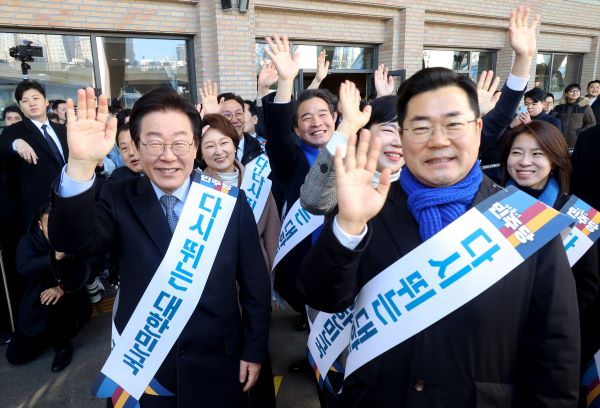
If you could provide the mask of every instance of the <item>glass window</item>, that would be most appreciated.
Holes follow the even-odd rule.
[[[14,95],[15,86],[23,79],[20,61],[9,55],[9,48],[22,44],[24,40],[32,41],[34,46],[42,46],[43,57],[34,57],[34,62],[27,62],[31,67],[29,74],[29,79],[39,81],[45,85],[48,100],[58,99],[75,98],[78,88],[90,86],[95,87],[91,44],[91,40],[89,36],[20,33],[0,33],[0,110],[6,106],[15,104]]]
[[[452,70],[460,74],[466,75],[470,76],[476,82],[481,72],[494,69],[494,64],[495,52],[491,51],[478,51],[456,50],[423,50],[423,68],[434,67],[444,67]]]
[[[300,53],[300,68],[304,70],[316,70],[317,66],[317,59],[321,50],[325,50],[327,54],[327,60],[330,61],[330,70],[371,70],[374,66],[374,48],[370,47],[359,47],[326,45],[302,45],[293,45],[293,51]],[[259,72],[262,61],[269,59],[263,49],[268,45],[263,43],[256,43],[255,49],[257,72]]]
[[[123,108],[131,108],[136,100],[144,94],[158,87],[171,87],[184,96],[190,97],[190,82],[188,68],[186,39],[123,38],[111,37],[96,37],[96,43],[98,51],[100,79],[102,86],[102,93],[110,99],[114,105],[117,100]]]
[[[580,79],[582,56],[578,54],[550,53],[538,53],[536,59],[536,75],[535,82],[536,86],[543,88],[547,92],[553,93],[557,102],[561,98],[565,87],[571,83],[578,83]]]

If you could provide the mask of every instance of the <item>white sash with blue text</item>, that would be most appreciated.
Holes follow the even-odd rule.
[[[563,207],[560,212],[570,217],[575,221],[575,225],[570,230],[567,236],[562,240],[569,260],[570,266],[572,266],[579,260],[600,237],[600,231],[599,227],[600,221],[600,213],[595,209],[577,197],[573,195]]]
[[[219,182],[209,177],[197,175],[193,182],[166,254],[120,336],[114,336],[115,345],[101,371],[138,401],[161,365],[163,361],[182,331],[199,302],[236,202],[237,189],[224,186]]]
[[[325,377],[329,369],[342,350],[348,346],[349,353],[345,369],[346,377],[371,360],[435,323],[488,289],[571,224],[572,220],[515,188],[508,187],[468,211],[458,219],[383,271],[362,287],[352,307],[339,314],[320,313],[313,324],[308,343],[309,352],[321,376]]]
[[[271,171],[269,160],[266,154],[261,154],[245,166],[245,172],[240,187],[245,192],[247,200],[253,212],[255,220],[258,223],[266,205],[271,191],[272,181],[268,177]]]
[[[281,260],[288,253],[298,244],[324,223],[324,216],[317,216],[310,213],[302,207],[299,198],[294,204],[287,214],[282,223],[278,246],[276,252],[273,264],[272,271]]]

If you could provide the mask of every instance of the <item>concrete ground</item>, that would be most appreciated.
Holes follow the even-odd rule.
[[[92,384],[109,353],[110,327],[110,305],[98,308],[92,319],[72,341],[75,349],[72,363],[62,373],[54,374],[49,371],[54,353],[50,348],[35,360],[23,366],[11,366],[5,359],[5,346],[0,346],[0,407],[5,408],[47,407],[74,408],[91,407],[105,407],[105,400],[94,399],[90,393]],[[308,374],[289,374],[287,370],[288,365],[304,356],[307,333],[294,330],[294,319],[296,314],[288,309],[287,311],[274,310],[270,338],[270,350],[277,391],[277,407],[282,408],[319,408],[319,404],[314,384]]]

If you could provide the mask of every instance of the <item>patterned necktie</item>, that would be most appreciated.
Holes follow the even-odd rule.
[[[163,195],[160,199],[161,203],[165,209],[167,221],[168,221],[169,227],[172,233],[174,232],[178,221],[178,217],[174,210],[174,208],[178,200],[175,196],[169,195]]]
[[[56,144],[50,135],[47,130],[47,126],[45,123],[42,127],[43,135],[57,161],[59,162],[61,166],[64,166],[65,162]]]

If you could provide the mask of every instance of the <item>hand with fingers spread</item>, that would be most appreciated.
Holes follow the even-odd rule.
[[[217,83],[209,80],[208,81],[204,81],[202,86],[200,89],[200,101],[202,106],[202,110],[201,115],[202,117],[202,113],[207,114],[215,114],[220,112],[221,108],[221,103],[217,100],[218,94],[218,88]]]
[[[330,64],[330,62],[326,60],[327,55],[325,50],[321,50],[319,54],[319,56],[317,60],[317,68],[315,76],[315,80],[319,82],[320,83],[327,77]]]
[[[360,93],[356,86],[353,82],[347,80],[340,85],[339,96],[339,109],[342,116],[342,120],[337,128],[338,132],[348,136],[352,134],[357,134],[358,131],[368,123],[371,115],[371,106],[369,105],[365,106],[361,112],[360,105],[361,100]]]
[[[497,103],[501,95],[501,92],[496,92],[501,79],[497,75],[494,79],[494,71],[490,70],[488,71],[483,71],[477,84],[477,91],[480,111],[480,115],[483,116],[493,109]]]
[[[268,94],[270,87],[278,81],[279,77],[277,71],[275,67],[271,61],[267,60],[263,62],[258,78],[258,98],[262,97]]]
[[[380,64],[374,73],[374,81],[377,97],[392,95],[394,91],[394,81],[393,77],[388,75],[388,68],[384,64]]]
[[[69,98],[67,102],[67,135],[69,150],[69,157],[67,169],[67,174],[76,180],[83,181],[91,180],[98,161],[103,159],[114,147],[117,123],[117,119],[108,114],[108,107],[107,98],[102,94],[98,99],[98,106],[96,110],[96,96],[93,88],[89,87],[84,90],[80,89],[77,93],[77,116],[75,113],[73,100]]]
[[[245,384],[243,390],[245,392],[249,391],[255,384],[258,378],[259,373],[261,368],[261,364],[257,363],[247,362],[243,360],[240,360],[240,373],[239,379],[240,383]]]
[[[292,56],[290,53],[290,47],[287,35],[283,36],[273,35],[275,36],[265,38],[268,45],[264,50],[271,60],[277,71],[279,77],[278,82],[277,92],[274,99],[275,103],[288,103],[291,99],[294,79],[297,75],[299,70],[300,54],[296,53]]]
[[[27,142],[22,139],[16,139],[14,143],[15,143],[15,149],[18,155],[25,161],[30,164],[36,165],[38,159],[37,155],[34,150]]]
[[[390,186],[390,170],[386,168],[382,171],[378,186],[373,187],[373,178],[378,162],[381,149],[381,141],[376,137],[372,142],[369,130],[362,130],[357,148],[356,145],[356,135],[350,135],[348,142],[346,157],[342,160],[341,149],[337,149],[335,157],[336,180],[338,209],[337,220],[338,224],[343,231],[352,235],[359,235],[364,229],[368,221],[380,212],[385,202]]]
[[[54,286],[56,287],[49,288],[40,293],[40,298],[41,304],[47,306],[56,304],[64,294],[63,289],[59,286]]]

